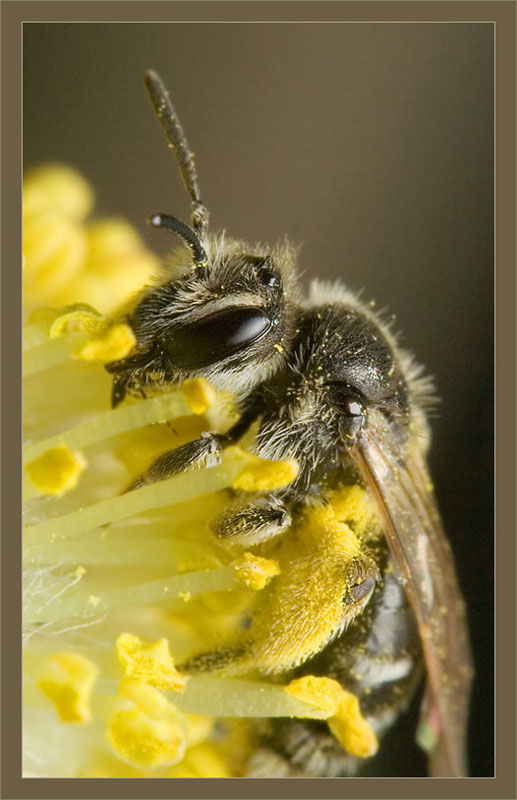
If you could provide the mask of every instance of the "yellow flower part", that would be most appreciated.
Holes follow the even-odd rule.
[[[193,413],[196,414],[204,414],[210,407],[214,405],[216,398],[216,393],[210,385],[205,379],[200,378],[184,381],[181,387],[181,391],[185,396]]]
[[[93,335],[99,332],[105,328],[106,324],[102,316],[96,310],[89,306],[77,304],[55,317],[49,327],[48,332],[49,339],[53,339],[66,334],[82,333]],[[36,312],[31,319],[39,320]],[[45,321],[44,316],[39,321]]]
[[[335,680],[323,677],[317,677],[309,675],[292,681],[285,687],[285,691],[303,701],[317,706],[330,713],[327,722],[332,733],[349,754],[359,757],[369,757],[377,751],[378,743],[374,731],[361,714],[358,698],[353,694],[347,691]]]
[[[23,191],[23,250],[24,258],[23,281],[24,307],[29,310],[41,305],[62,305],[79,302],[94,305],[101,313],[109,313],[122,304],[143,286],[158,269],[160,263],[143,245],[137,233],[123,220],[101,220],[90,223],[86,219],[93,207],[93,193],[84,179],[73,169],[60,165],[47,165],[28,172],[24,180]]]
[[[225,448],[219,466],[191,471],[127,491],[156,457],[209,431],[227,431],[236,420],[232,398],[214,391],[205,380],[188,381],[147,397],[128,396],[113,410],[110,404],[112,380],[103,364],[127,356],[136,342],[120,311],[158,268],[128,224],[111,220],[87,221],[94,200],[88,185],[71,169],[47,166],[28,175],[24,188],[24,287],[27,325],[23,329],[24,465],[23,593],[24,683],[24,777],[223,777],[244,775],[257,719],[287,717],[325,720],[350,753],[374,749],[354,701],[328,683],[308,693],[285,692],[281,675],[316,653],[345,625],[343,598],[357,576],[357,565],[369,562],[365,544],[375,539],[378,524],[363,490],[353,485],[336,492],[329,507],[307,509],[280,538],[260,544],[258,554],[243,551],[213,535],[211,525],[237,494],[274,491],[289,484],[299,473],[296,461],[271,462],[252,454],[253,428],[238,446]],[[187,667],[197,657],[208,667],[199,671]],[[65,725],[70,720],[91,722],[82,726]]]
[[[59,446],[48,450],[39,457],[25,466],[25,470],[35,488],[45,495],[59,496],[76,487],[81,475],[86,468],[87,462],[80,451],[73,451],[65,446]]]
[[[93,208],[94,198],[93,191],[85,179],[77,172],[68,166],[57,164],[48,164],[33,169],[25,175],[23,183],[23,217],[27,219],[48,211],[53,211],[69,218],[80,220],[86,218]]]
[[[77,777],[97,778],[130,777],[188,778],[192,777],[205,778],[232,777],[233,775],[227,763],[218,746],[205,741],[204,743],[190,747],[186,750],[185,755],[181,762],[172,766],[148,768],[138,767],[123,762],[114,755],[105,755],[101,758],[96,758],[88,769],[80,772]]]
[[[285,486],[297,477],[299,470],[299,464],[293,459],[288,459],[278,462],[265,460],[255,456],[252,459],[248,468],[242,472],[234,482],[233,487],[240,490],[251,492],[271,491]]]
[[[144,642],[140,638],[128,633],[119,635],[116,643],[119,659],[126,677],[139,679],[158,689],[167,689],[171,691],[182,691],[185,687],[188,678],[177,671],[171,656],[167,639],[163,638],[155,642]]]
[[[343,690],[343,697],[335,714],[327,721],[330,730],[346,751],[353,755],[363,758],[373,756],[378,750],[378,741],[374,731],[361,714],[358,697]]]
[[[109,742],[118,756],[131,765],[150,769],[174,764],[182,759],[185,751],[187,739],[187,723],[184,715],[157,690],[140,680],[124,679],[120,684],[118,694],[114,700],[107,720],[106,735]]]
[[[105,363],[124,358],[132,349],[136,343],[136,339],[132,330],[127,324],[117,324],[109,328],[104,335],[94,338],[89,341],[74,354],[76,358],[87,361],[98,361]]]
[[[74,652],[60,652],[52,655],[45,663],[42,677],[38,680],[38,686],[47,697],[53,702],[60,719],[64,722],[85,722],[91,719],[90,699],[94,684],[99,674],[99,668],[89,659]]]
[[[208,743],[202,743],[187,750],[185,757],[181,763],[172,767],[168,773],[167,777],[195,777],[200,778],[205,777],[222,778],[233,777],[225,761],[215,746]]]
[[[277,561],[260,557],[246,551],[237,561],[234,567],[238,576],[244,584],[255,590],[260,590],[264,588],[272,578],[280,573],[280,568]]]

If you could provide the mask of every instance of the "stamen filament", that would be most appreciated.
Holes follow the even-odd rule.
[[[137,489],[119,496],[100,501],[90,506],[24,528],[24,536],[27,544],[43,543],[52,538],[67,539],[103,525],[153,509],[167,506],[187,500],[195,498],[202,502],[201,496],[230,486],[242,469],[242,463],[229,458],[225,463],[217,467],[179,475],[164,481]]]
[[[72,449],[85,447],[124,432],[153,423],[157,423],[190,413],[190,408],[184,396],[179,391],[169,395],[147,399],[136,404],[121,407],[96,416],[66,431],[25,447],[23,451],[23,464],[28,463],[49,449],[64,445]]]
[[[45,343],[35,347],[24,355],[22,369],[22,376],[27,377],[48,369],[60,363],[67,361],[76,348],[88,341],[91,337],[86,333],[76,333],[46,341]]]
[[[184,598],[199,593],[231,590],[240,586],[237,574],[232,566],[216,569],[199,571],[164,579],[160,579],[117,589],[102,591],[93,594],[88,591],[70,594],[63,592],[60,597],[56,596],[31,614],[31,623],[38,623],[70,617],[82,618],[100,615],[115,608],[148,605],[177,600],[184,603]]]

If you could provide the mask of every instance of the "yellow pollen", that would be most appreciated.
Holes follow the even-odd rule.
[[[170,653],[168,642],[166,638],[162,638],[155,642],[145,642],[138,637],[129,633],[124,633],[119,636],[116,643],[118,656],[125,676],[131,678],[140,679],[146,683],[159,689],[164,689],[172,691],[182,691],[185,687],[188,677],[180,674],[176,669]]]
[[[353,524],[354,532],[360,537],[365,531],[376,523],[378,519],[373,501],[370,495],[358,485],[351,485],[340,488],[331,495],[331,505],[336,519]]]
[[[251,492],[260,491],[270,491],[285,486],[295,479],[299,471],[299,464],[293,459],[288,459],[281,461],[267,461],[257,457],[253,457],[249,464],[233,483],[233,488]]]
[[[110,328],[101,336],[94,338],[89,341],[75,353],[75,357],[81,360],[88,361],[99,361],[103,363],[118,360],[123,358],[132,350],[136,343],[136,338],[131,328],[126,324],[116,324]]]
[[[180,388],[186,399],[191,409],[194,414],[203,414],[214,404],[216,397],[215,391],[205,379],[200,378],[184,381]]]
[[[207,742],[203,742],[193,747],[189,747],[182,762],[171,770],[169,777],[202,777],[224,778],[233,777],[221,756],[213,745]]]
[[[245,585],[254,590],[260,590],[264,588],[272,578],[280,573],[280,568],[277,561],[257,556],[246,551],[238,560],[234,567],[238,577]]]
[[[358,698],[353,694],[347,691],[335,680],[323,677],[306,676],[292,681],[285,687],[286,691],[304,702],[330,712],[327,722],[332,733],[346,751],[352,755],[363,758],[371,756],[377,751],[378,743],[375,733],[361,713]]]
[[[105,327],[105,323],[104,319],[99,313],[89,306],[77,304],[59,315],[50,326],[49,331],[49,338],[53,339],[66,334],[80,333],[97,334]]]
[[[68,218],[83,219],[90,211],[93,204],[93,193],[88,183],[81,175],[71,168],[56,164],[49,164],[31,170],[23,180],[23,212],[24,220],[36,214],[51,211],[62,214]]]
[[[64,651],[53,654],[45,664],[44,672],[38,683],[39,688],[53,703],[61,720],[65,722],[85,722],[91,720],[90,698],[94,684],[99,674],[99,669],[90,659],[78,654]]]
[[[185,716],[187,724],[187,740],[189,748],[207,740],[211,733],[215,722],[214,717],[200,714],[187,714]]]
[[[80,451],[73,451],[64,445],[48,450],[24,467],[33,485],[43,494],[54,496],[60,496],[76,487],[80,477],[87,465],[87,461]]]
[[[119,758],[134,766],[153,769],[175,764],[183,758],[187,741],[187,722],[185,716],[156,689],[139,680],[124,679],[120,684],[118,693],[112,702],[112,706],[107,718],[106,737]]]

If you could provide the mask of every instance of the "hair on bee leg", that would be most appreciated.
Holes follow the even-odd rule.
[[[214,519],[210,524],[211,529],[216,537],[229,543],[250,546],[261,543],[285,532],[291,526],[291,513],[285,504],[273,493],[262,497],[258,496],[251,501],[246,502],[238,501]]]
[[[143,475],[137,477],[131,484],[126,491],[132,490],[147,484],[163,480],[180,473],[200,468],[207,468],[215,466],[221,462],[222,452],[224,448],[236,443],[243,435],[257,416],[257,408],[251,404],[242,414],[238,421],[225,433],[203,432],[199,438],[164,453],[157,458]]]
[[[244,644],[235,644],[237,645],[224,646],[219,649],[210,650],[193,656],[179,666],[182,671],[189,673],[213,673],[228,668],[236,663],[245,656],[247,649]]]
[[[189,442],[161,455],[152,463],[147,472],[135,479],[126,491],[132,490],[147,484],[161,481],[180,473],[204,467],[208,468],[220,464],[224,439],[224,435],[206,432],[202,434],[200,438]]]

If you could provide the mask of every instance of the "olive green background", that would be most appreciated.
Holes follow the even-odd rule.
[[[273,241],[285,236],[302,245],[300,264],[306,283],[312,277],[340,278],[395,314],[404,340],[433,375],[442,401],[434,423],[432,466],[444,520],[458,560],[459,577],[468,602],[477,673],[471,728],[472,775],[492,775],[493,543],[492,500],[493,462],[493,25],[464,23],[304,24],[34,24],[24,24],[24,153],[27,167],[48,160],[62,160],[79,168],[97,189],[97,213],[124,215],[136,224],[154,250],[164,253],[176,243],[165,233],[147,229],[144,219],[155,210],[188,217],[188,202],[142,86],[142,71],[149,66],[158,70],[169,87],[195,152],[204,198],[211,210],[211,227],[244,239]],[[400,733],[406,768],[397,774],[423,774],[423,761],[411,744],[411,731]]]

